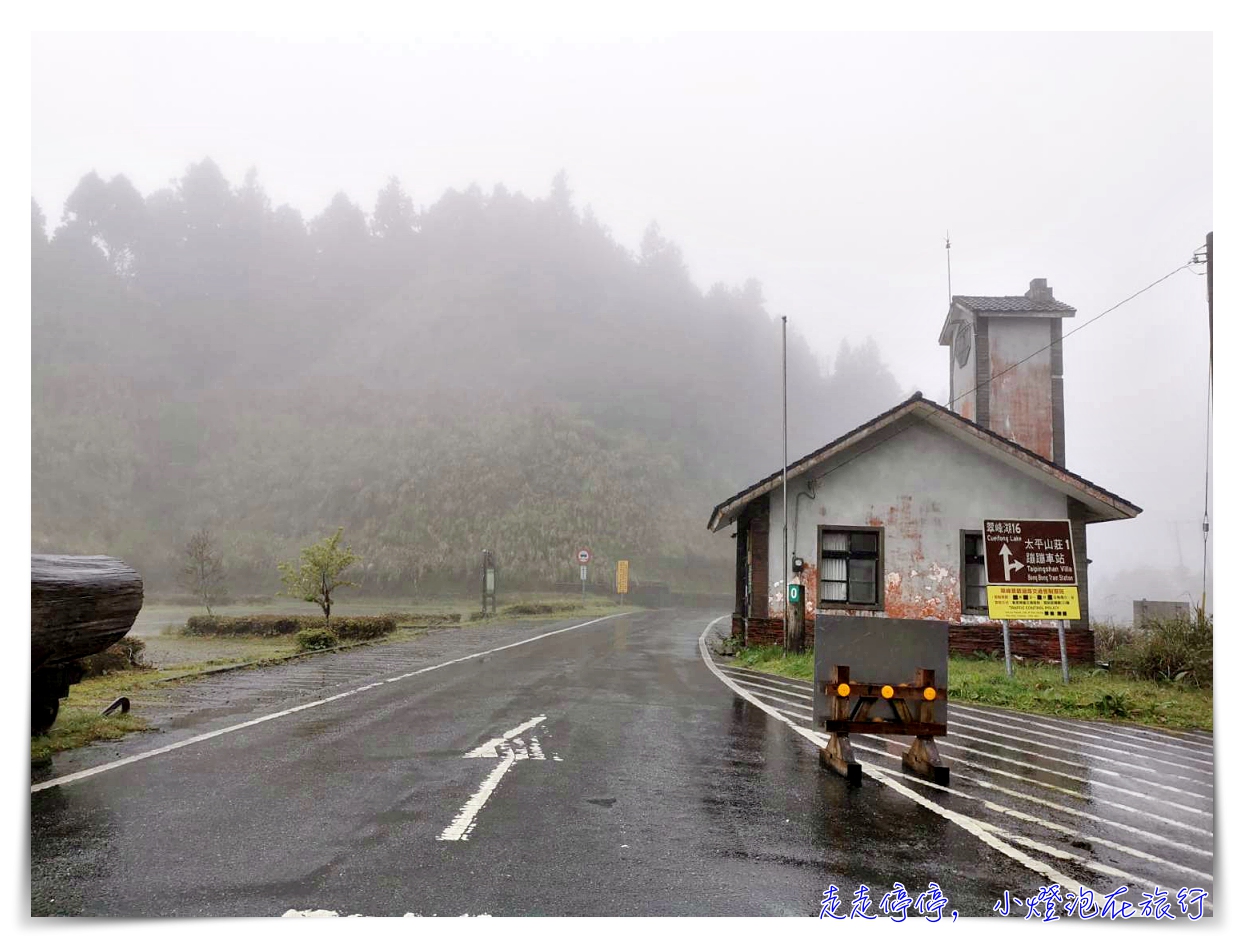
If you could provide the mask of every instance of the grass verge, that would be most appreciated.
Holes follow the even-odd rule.
[[[1212,690],[1173,683],[1146,681],[1096,668],[1072,667],[1070,685],[1062,684],[1060,665],[1016,666],[1014,678],[1006,677],[1003,660],[950,656],[948,697],[963,703],[998,707],[1062,717],[1132,723],[1168,728],[1212,731]],[[780,646],[742,648],[733,663],[756,670],[809,681],[813,678],[812,654],[784,655]]]
[[[101,709],[89,709],[85,706],[69,706],[65,699],[52,729],[46,734],[31,738],[31,765],[40,765],[49,762],[53,753],[82,746],[96,741],[118,739],[129,733],[149,729],[144,719],[135,714],[115,715],[107,717],[100,716]]]

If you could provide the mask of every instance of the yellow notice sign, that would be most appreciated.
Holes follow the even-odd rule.
[[[616,575],[616,580],[617,594],[623,595],[628,593],[628,579],[629,565],[628,560],[620,560],[617,562]]]
[[[988,586],[987,592],[989,618],[1011,620],[1076,620],[1080,618],[1080,612],[1077,586]]]

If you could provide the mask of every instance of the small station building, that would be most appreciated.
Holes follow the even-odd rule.
[[[938,339],[949,352],[950,405],[941,406],[919,393],[789,465],[786,475],[790,561],[783,562],[781,469],[716,505],[707,527],[715,532],[733,526],[737,541],[733,634],[749,644],[782,641],[788,582],[801,583],[809,645],[816,613],[946,620],[950,625],[950,649],[958,654],[1002,649],[1000,623],[988,620],[981,528],[984,518],[1069,519],[1077,567],[1081,616],[1067,630],[1067,653],[1073,662],[1094,659],[1088,595],[1088,525],[1137,517],[1141,508],[1066,468],[1061,323],[1076,314],[1074,308],[1055,299],[1044,279],[1035,279],[1020,296],[953,296]],[[1010,622],[1012,649],[1017,656],[1057,660],[1059,648],[1055,622]],[[795,558],[803,560],[802,572],[792,571]]]

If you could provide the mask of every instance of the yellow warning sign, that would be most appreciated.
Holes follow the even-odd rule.
[[[987,592],[989,618],[1011,620],[1076,620],[1080,618],[1080,612],[1077,586],[988,586]]]
[[[629,564],[628,560],[621,560],[617,561],[616,578],[617,594],[623,595],[628,593],[628,576]]]

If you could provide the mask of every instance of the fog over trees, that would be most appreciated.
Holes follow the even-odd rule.
[[[118,555],[138,568],[152,590],[175,588],[179,554],[194,531],[209,528],[220,543],[234,592],[275,590],[278,562],[339,527],[360,557],[357,573],[364,590],[396,594],[474,587],[480,549],[495,549],[506,582],[533,586],[577,578],[572,552],[587,543],[602,568],[629,557],[635,581],[666,581],[684,588],[729,587],[733,542],[704,530],[711,505],[781,465],[780,323],[754,279],[702,289],[691,282],[678,244],[652,223],[636,252],[620,244],[589,208],[577,207],[564,172],[536,199],[499,186],[446,192],[425,207],[395,178],[364,209],[340,193],[310,221],[288,206],[273,207],[254,171],[236,184],[205,158],[165,188],[144,196],[124,177],[83,176],[58,218],[32,202],[32,545],[37,550]],[[872,343],[842,344],[832,366],[822,364],[794,331],[789,340],[790,403],[824,408],[790,413],[792,459],[898,402],[905,394]]]

